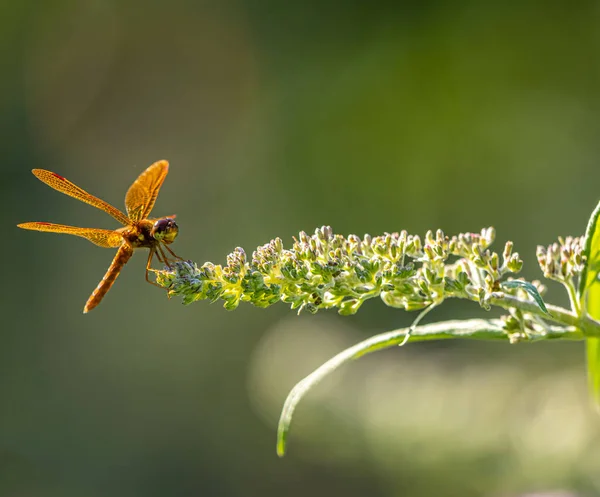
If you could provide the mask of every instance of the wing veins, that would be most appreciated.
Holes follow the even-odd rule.
[[[134,222],[139,221],[148,217],[153,208],[160,189],[167,175],[169,164],[165,159],[154,163],[138,176],[127,192],[125,199],[126,208],[130,219]]]
[[[23,229],[48,232],[67,234],[81,237],[86,239],[98,246],[106,248],[113,248],[121,246],[124,240],[120,232],[112,230],[108,230],[92,228],[83,228],[51,223],[39,222],[20,223],[17,226]]]
[[[33,169],[32,172],[38,179],[57,191],[100,209],[107,213],[124,225],[130,224],[129,218],[122,212],[108,203],[89,193],[79,187],[65,178],[53,172],[41,169]]]

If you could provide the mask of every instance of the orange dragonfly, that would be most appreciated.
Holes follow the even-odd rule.
[[[160,189],[167,175],[169,166],[167,161],[161,160],[148,167],[134,182],[126,193],[125,202],[127,215],[104,201],[90,194],[56,173],[40,169],[32,169],[33,174],[41,181],[56,190],[93,206],[109,214],[124,226],[116,230],[110,230],[91,228],[82,228],[44,222],[31,222],[16,225],[24,229],[68,234],[82,237],[101,247],[112,248],[119,248],[106,274],[87,300],[83,312],[86,313],[98,305],[114,283],[122,268],[132,255],[135,248],[150,248],[146,269],[146,281],[156,286],[161,287],[149,279],[149,272],[155,270],[150,267],[154,256],[168,267],[173,260],[166,255],[165,248],[174,259],[182,260],[169,247],[178,234],[178,226],[174,220],[175,215],[154,219],[148,218],[157,198]]]

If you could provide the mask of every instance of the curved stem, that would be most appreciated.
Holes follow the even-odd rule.
[[[297,405],[307,392],[329,374],[344,364],[376,351],[400,345],[410,331],[412,341],[420,341],[463,338],[490,340],[508,340],[508,336],[500,319],[489,320],[473,319],[460,321],[447,321],[420,326],[412,330],[408,328],[403,328],[373,336],[341,352],[329,360],[303,379],[291,390],[284,404],[278,425],[277,442],[277,453],[281,457],[285,454],[290,426],[293,414]],[[529,341],[536,341],[552,339],[561,340],[582,340],[586,336],[576,327],[548,326],[544,332],[530,337]]]

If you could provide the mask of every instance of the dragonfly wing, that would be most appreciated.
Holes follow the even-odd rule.
[[[32,172],[38,179],[57,191],[72,197],[106,212],[122,224],[129,225],[129,219],[118,209],[104,201],[88,193],[62,176],[50,171],[39,169],[33,169]]]
[[[169,163],[165,160],[161,160],[148,167],[135,181],[131,186],[126,194],[125,201],[126,208],[130,219],[135,222],[148,217],[153,207],[160,189],[168,173]]]
[[[119,247],[123,242],[123,236],[118,231],[90,228],[83,228],[57,224],[42,222],[19,223],[17,226],[24,229],[49,232],[68,234],[82,237],[101,247],[110,248]]]

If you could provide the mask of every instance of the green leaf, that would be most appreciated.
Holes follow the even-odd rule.
[[[585,291],[597,278],[598,265],[600,262],[600,239],[597,226],[600,215],[600,201],[589,219],[585,234],[584,249],[583,255],[587,258],[587,262],[581,274],[579,285],[579,297],[582,304],[585,297]]]
[[[502,320],[497,319],[487,320],[473,319],[441,322],[420,326],[416,328],[404,328],[388,332],[371,337],[339,353],[302,380],[291,390],[284,404],[278,425],[277,444],[277,453],[281,458],[285,455],[290,427],[293,414],[298,404],[310,389],[315,386],[325,377],[346,363],[376,351],[397,346],[403,343],[410,331],[411,342],[458,338],[507,341],[508,337]],[[569,329],[562,326],[552,326],[550,324],[539,339],[580,340],[583,336],[581,331],[575,328]]]
[[[587,354],[588,376],[589,387],[593,402],[597,409],[600,409],[600,338],[588,338],[586,346]]]
[[[536,287],[531,283],[526,281],[518,280],[511,280],[511,281],[502,282],[501,286],[508,289],[517,288],[523,289],[525,291],[532,297],[540,308],[544,313],[549,314],[549,312],[546,307],[541,296],[538,291]]]
[[[600,216],[600,203],[598,203],[589,220],[585,235],[584,252],[586,263],[579,282],[579,300],[581,309],[595,319],[600,319],[600,285],[598,279],[598,270],[600,263],[600,228],[597,223]],[[587,352],[588,379],[591,396],[597,408],[600,409],[600,338],[588,338],[586,346]]]

